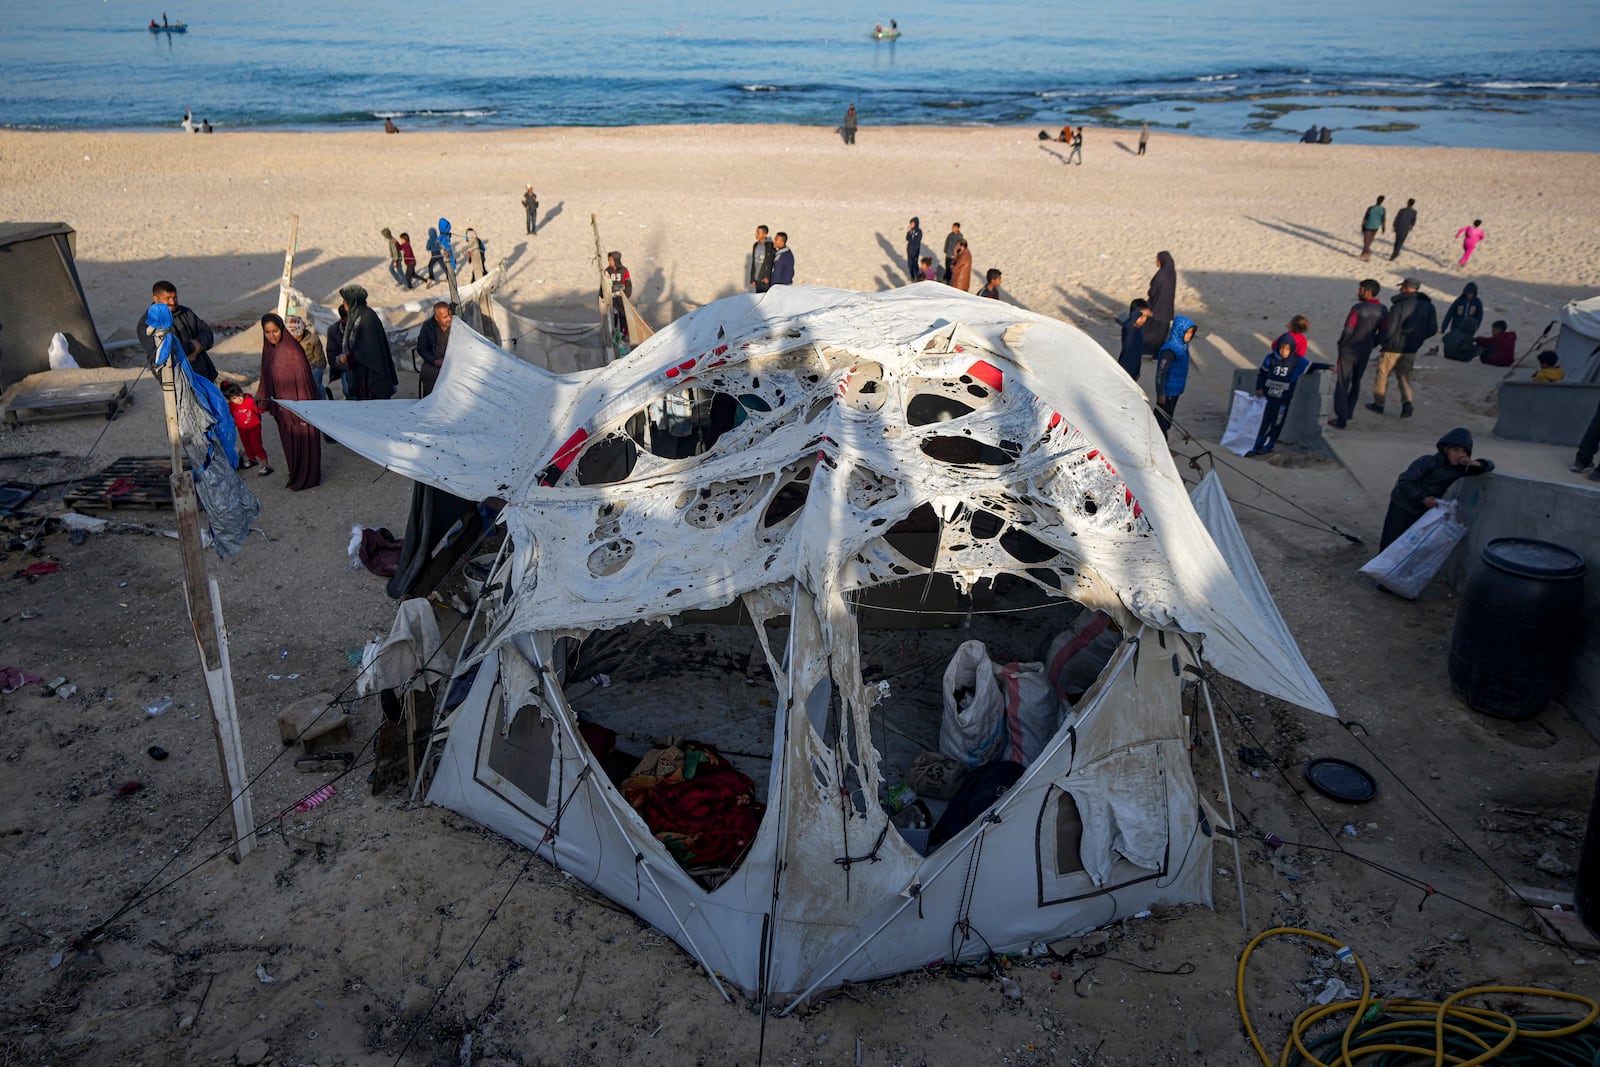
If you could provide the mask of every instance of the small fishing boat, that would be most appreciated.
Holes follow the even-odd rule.
[[[897,39],[901,36],[901,32],[897,29],[889,29],[877,28],[868,35],[875,40],[893,40]]]
[[[148,28],[151,33],[187,33],[187,24],[180,22],[163,25],[152,20],[149,25]]]

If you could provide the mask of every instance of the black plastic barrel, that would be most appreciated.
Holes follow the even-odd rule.
[[[1453,691],[1466,705],[1484,714],[1511,719],[1526,719],[1538,714],[1563,687],[1572,658],[1581,645],[1583,626],[1583,582],[1586,566],[1582,556],[1562,546],[1527,538],[1501,538],[1488,541],[1466,583],[1455,623],[1449,659],[1449,675]]]

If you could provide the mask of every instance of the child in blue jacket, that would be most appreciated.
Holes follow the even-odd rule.
[[[1254,446],[1246,455],[1254,456],[1272,452],[1284,427],[1298,380],[1310,369],[1327,369],[1329,364],[1313,364],[1307,357],[1297,354],[1296,334],[1284,333],[1274,342],[1272,350],[1259,368],[1255,391],[1257,396],[1266,398],[1267,402]]]
[[[1190,319],[1181,315],[1175,317],[1167,338],[1157,353],[1155,385],[1157,403],[1155,409],[1158,425],[1165,436],[1171,429],[1177,402],[1184,390],[1189,369],[1190,357],[1189,347],[1197,331],[1197,325]]]

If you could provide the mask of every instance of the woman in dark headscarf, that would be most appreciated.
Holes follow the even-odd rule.
[[[1443,355],[1456,361],[1469,362],[1478,357],[1478,350],[1473,340],[1482,323],[1484,311],[1476,283],[1468,283],[1459,297],[1453,303],[1443,319],[1441,346]]]
[[[374,311],[367,306],[367,291],[359,285],[350,285],[341,289],[340,293],[348,312],[341,342],[341,358],[347,395],[359,400],[389,399],[394,396],[398,385],[397,375],[383,324]]]
[[[1163,250],[1155,257],[1159,268],[1150,281],[1146,297],[1152,317],[1145,327],[1146,354],[1154,354],[1165,340],[1175,317],[1176,272],[1173,258],[1170,252]]]
[[[272,414],[276,420],[289,474],[288,489],[295,491],[311,488],[320,484],[320,434],[315,428],[279,404],[282,400],[316,400],[318,394],[304,350],[278,315],[270,313],[262,317],[263,346],[261,376],[257,396],[258,407],[263,414]]]

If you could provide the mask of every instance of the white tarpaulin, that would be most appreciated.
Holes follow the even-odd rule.
[[[1582,300],[1570,301],[1557,316],[1561,327],[1556,348],[1559,364],[1566,369],[1567,381],[1580,382],[1592,382],[1600,379],[1600,296]]]

